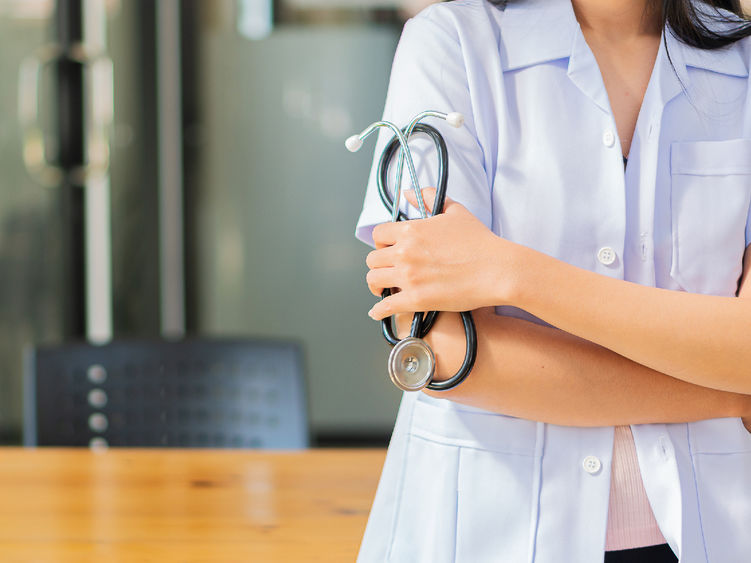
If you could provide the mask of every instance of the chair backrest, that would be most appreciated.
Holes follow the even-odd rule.
[[[308,429],[305,387],[300,347],[287,341],[197,340],[178,341],[117,341],[106,345],[72,344],[28,350],[25,364],[25,390],[24,441],[26,445],[56,446],[209,447],[294,449],[308,447]]]

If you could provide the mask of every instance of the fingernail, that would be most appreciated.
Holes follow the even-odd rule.
[[[375,320],[375,315],[373,311],[373,309],[372,309],[368,311],[368,316],[373,319]]]

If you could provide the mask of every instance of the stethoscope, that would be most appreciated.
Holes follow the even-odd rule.
[[[441,214],[445,202],[448,178],[448,153],[445,141],[437,129],[420,122],[427,117],[442,118],[455,128],[462,127],[464,120],[462,114],[456,112],[446,113],[435,111],[426,111],[416,115],[403,130],[390,121],[379,121],[370,125],[362,132],[347,139],[345,145],[348,150],[355,152],[361,148],[364,140],[379,128],[386,127],[394,133],[394,137],[383,150],[378,164],[377,181],[380,199],[391,215],[392,222],[409,219],[400,209],[402,173],[405,161],[414,188],[421,218],[428,218],[408,141],[412,134],[423,133],[433,140],[438,156],[438,181],[432,215]],[[391,316],[382,320],[381,325],[383,336],[393,347],[388,360],[388,373],[393,383],[399,388],[406,391],[417,391],[426,387],[434,391],[448,390],[458,385],[468,376],[474,365],[477,353],[476,329],[470,312],[460,312],[465,333],[466,349],[464,361],[458,372],[449,379],[439,382],[432,382],[436,368],[435,354],[424,339],[432,327],[438,315],[437,310],[425,313],[419,312],[414,313],[409,337],[399,340],[395,333]],[[391,162],[398,149],[399,153],[397,164],[394,197],[388,191],[388,173]],[[382,293],[382,299],[391,295],[391,288],[385,288]]]

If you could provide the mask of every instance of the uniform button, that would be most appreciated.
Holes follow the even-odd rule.
[[[597,474],[602,467],[602,463],[597,457],[593,456],[587,456],[583,461],[583,467],[586,472],[590,474]]]
[[[660,436],[658,441],[659,445],[660,452],[662,455],[663,459],[667,461],[671,458],[672,454],[672,448],[670,445],[669,439],[665,436]]]
[[[614,146],[616,137],[612,130],[609,129],[604,132],[602,137],[603,143],[606,147],[610,147]]]
[[[603,247],[598,251],[597,258],[603,265],[610,265],[614,263],[616,259],[616,252],[610,247]]]

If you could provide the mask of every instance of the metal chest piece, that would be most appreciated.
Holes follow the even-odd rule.
[[[393,383],[399,388],[405,391],[417,391],[427,386],[433,379],[435,372],[435,356],[428,344],[422,339],[414,337],[407,337],[396,344],[389,355],[388,366],[389,375]]]

